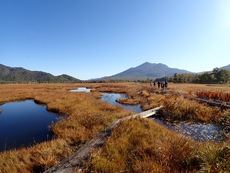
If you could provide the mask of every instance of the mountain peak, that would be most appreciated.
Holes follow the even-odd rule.
[[[136,67],[133,67],[127,70],[109,77],[102,78],[102,79],[115,80],[142,80],[147,78],[152,79],[160,78],[163,77],[168,76],[172,76],[176,73],[180,74],[183,73],[191,73],[191,72],[184,70],[173,68],[171,68],[164,64],[160,63],[152,63],[146,62]]]
[[[161,66],[168,67],[168,66],[162,63],[154,63],[146,62],[140,65],[141,66]]]
[[[146,62],[142,64],[140,65],[150,65],[152,63],[148,62]]]

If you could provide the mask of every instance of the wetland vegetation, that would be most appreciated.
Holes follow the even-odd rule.
[[[54,136],[53,140],[40,143],[30,147],[6,151],[0,153],[0,172],[41,172],[63,159],[79,148],[86,142],[96,136],[98,132],[104,129],[116,119],[134,114],[134,112],[126,110],[120,107],[101,101],[102,92],[113,93],[125,93],[127,98],[116,100],[120,103],[131,104],[140,104],[143,110],[147,110],[162,105],[164,106],[159,113],[162,118],[172,121],[177,121],[207,123],[211,123],[224,126],[228,135],[230,115],[229,110],[225,110],[217,107],[211,107],[206,104],[191,100],[178,95],[174,95],[168,91],[176,91],[183,94],[188,94],[193,97],[197,97],[196,93],[201,91],[230,93],[230,88],[227,86],[215,86],[184,84],[170,84],[168,89],[163,95],[160,90],[155,90],[147,84],[135,83],[104,84],[90,83],[85,84],[19,84],[0,85],[0,104],[15,101],[19,101],[29,99],[33,99],[37,103],[46,104],[47,110],[67,115],[67,116],[51,126]],[[90,158],[82,171],[87,172],[150,172],[154,171],[163,172],[230,172],[230,145],[229,138],[221,142],[200,142],[184,137],[149,119],[141,119],[137,118],[129,121],[124,121],[113,130],[110,137],[104,146],[94,150]],[[68,91],[82,86],[93,89],[90,92],[70,92]]]
[[[226,130],[223,126],[216,124],[218,125],[216,125],[212,123],[207,123],[188,121],[183,121],[183,119],[178,120],[174,119],[169,116],[169,118],[165,118],[162,113],[158,113],[152,117],[152,120],[170,129],[171,130],[175,131],[180,134],[186,137],[194,139],[198,141],[214,141],[218,142],[226,140],[227,136],[226,135]],[[127,99],[127,96],[124,94],[104,93],[103,92],[101,100],[109,103],[112,104],[123,107],[124,109],[133,111],[137,113],[143,112],[142,111],[140,104],[133,105],[121,104],[117,102],[118,99],[121,103],[122,101]]]

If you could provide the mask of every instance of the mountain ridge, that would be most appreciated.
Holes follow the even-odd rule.
[[[73,83],[82,82],[82,81],[66,74],[58,75],[60,76],[55,76],[50,73],[45,72],[41,71],[34,71],[28,70],[22,67],[11,67],[0,64],[0,83],[34,83],[32,82],[39,83],[48,83],[46,82],[55,83]],[[114,75],[102,77],[100,78],[87,80],[87,81],[100,80],[140,80],[153,79],[173,76],[176,72],[177,74],[190,73],[194,73],[189,71],[181,69],[175,68],[171,68],[166,65],[162,63],[152,63],[146,62],[134,67],[132,67],[128,69]],[[230,70],[230,64],[219,68],[222,69]],[[199,73],[203,73],[205,72],[201,72]]]
[[[220,68],[223,69],[230,70],[230,64],[222,67]]]
[[[44,83],[48,82],[53,83],[67,83],[80,82],[80,80],[68,75],[64,74],[57,76],[55,76],[49,73],[41,71],[32,71],[25,69],[21,67],[11,67],[0,64],[0,83],[31,83],[35,82],[36,83]]]
[[[146,62],[136,67],[132,67],[128,69],[114,75],[102,77],[103,78],[99,78],[96,80],[140,80],[153,79],[166,77],[170,77],[174,75],[175,73],[179,74],[188,73],[195,73],[193,72],[182,69],[168,67],[168,66],[162,63],[152,63]],[[222,69],[230,70],[230,64],[219,68]],[[205,72],[201,72],[199,73],[203,73]]]
[[[185,73],[192,73],[192,72],[185,70],[175,68],[171,68],[164,64],[160,63],[152,63],[146,62],[136,67],[132,67],[124,71],[111,76],[108,76],[100,78],[102,80],[140,80],[148,78],[150,79],[154,79],[163,77],[167,76],[166,77],[174,75],[176,73],[180,74]]]

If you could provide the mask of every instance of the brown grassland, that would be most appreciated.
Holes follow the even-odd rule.
[[[129,98],[117,100],[121,103],[130,104],[141,104],[144,111],[145,110],[162,105],[164,106],[160,112],[163,117],[170,120],[210,122],[224,125],[228,130],[230,123],[230,111],[221,109],[216,107],[211,107],[204,103],[200,103],[184,98],[183,96],[170,94],[169,90],[175,91],[197,97],[199,92],[210,93],[222,93],[222,95],[230,94],[230,87],[221,85],[169,84],[167,91],[163,94],[158,90],[151,89],[149,84],[133,83],[105,84],[94,83],[86,83],[82,84],[16,84],[0,85],[0,105],[8,102],[32,99],[37,103],[47,105],[47,110],[66,115],[66,117],[50,127],[55,136],[53,140],[41,143],[30,147],[0,152],[0,173],[17,172],[42,172],[60,161],[75,151],[85,143],[97,135],[98,132],[104,129],[116,119],[134,114],[134,113],[101,101],[101,92],[105,92],[126,93]],[[83,171],[84,172],[199,172],[230,172],[230,141],[220,142],[198,142],[184,137],[161,126],[149,119],[143,119],[138,118],[123,122],[113,130],[111,135],[104,146],[94,150]],[[81,93],[69,92],[69,90],[82,86],[89,87],[93,91],[89,93]],[[218,99],[226,104],[226,100]]]

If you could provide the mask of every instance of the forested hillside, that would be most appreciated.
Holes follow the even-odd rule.
[[[0,64],[0,83],[34,83],[32,82],[39,83],[65,83],[80,82],[80,80],[70,76],[63,74],[65,75],[56,76],[52,75],[52,74],[40,71],[33,71],[27,70],[23,68],[19,67],[15,67],[15,68],[5,66]]]
[[[226,83],[230,82],[230,70],[220,68],[216,68],[211,72],[206,72],[198,74],[179,74],[175,73],[174,76],[170,77],[169,80],[170,81],[176,83],[201,83],[205,84],[216,83]]]

